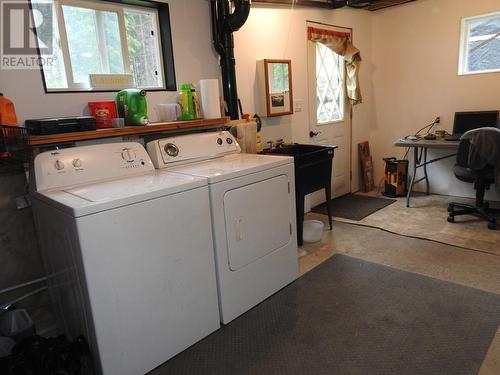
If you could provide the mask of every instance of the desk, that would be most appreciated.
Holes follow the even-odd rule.
[[[410,197],[414,184],[424,180],[426,181],[426,194],[429,195],[429,180],[427,172],[427,165],[447,158],[454,157],[458,148],[459,141],[447,141],[443,139],[431,140],[420,139],[415,141],[401,139],[394,142],[395,147],[413,148],[414,152],[413,165],[413,172],[407,192],[406,201],[406,206],[409,207]],[[440,157],[429,160],[427,160],[427,152],[429,148],[438,149],[453,150],[454,152],[445,156]],[[416,175],[418,168],[423,168],[424,176],[417,180],[416,179]]]

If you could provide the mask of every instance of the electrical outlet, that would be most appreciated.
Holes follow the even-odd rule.
[[[303,101],[301,100],[295,100],[294,103],[294,112],[302,112],[303,108]]]
[[[440,123],[440,117],[436,117],[435,123],[438,124]]]

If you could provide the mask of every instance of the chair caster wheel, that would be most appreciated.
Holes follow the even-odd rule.
[[[492,230],[496,229],[497,226],[496,223],[490,223],[492,222],[488,223],[488,229]]]
[[[454,223],[455,221],[453,216],[448,216],[447,221],[451,223]]]

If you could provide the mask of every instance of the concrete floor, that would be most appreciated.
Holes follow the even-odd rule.
[[[500,294],[500,255],[487,253],[475,250],[452,246],[428,240],[405,237],[382,230],[334,220],[333,231],[325,230],[321,241],[313,244],[305,244],[300,250],[300,271],[302,275],[336,253],[341,253],[376,263],[446,281],[452,282],[494,293]],[[479,375],[500,375],[500,328],[482,366]],[[306,215],[306,219],[322,220],[327,228],[326,216],[313,213]],[[495,239],[499,231],[493,231],[489,234]],[[460,225],[476,225],[462,222]],[[455,227],[457,231],[464,230],[460,227]],[[424,221],[426,215],[420,215]]]

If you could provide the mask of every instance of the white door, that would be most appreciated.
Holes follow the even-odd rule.
[[[308,82],[309,118],[310,130],[319,134],[310,139],[313,144],[330,144],[338,146],[336,150],[333,162],[332,185],[332,198],[348,194],[351,190],[351,159],[350,106],[346,99],[345,90],[345,67],[343,59],[325,46],[308,40],[307,44],[308,52]],[[311,206],[315,205],[317,199],[324,199],[324,193],[312,198]],[[321,28],[327,28],[323,24]]]

